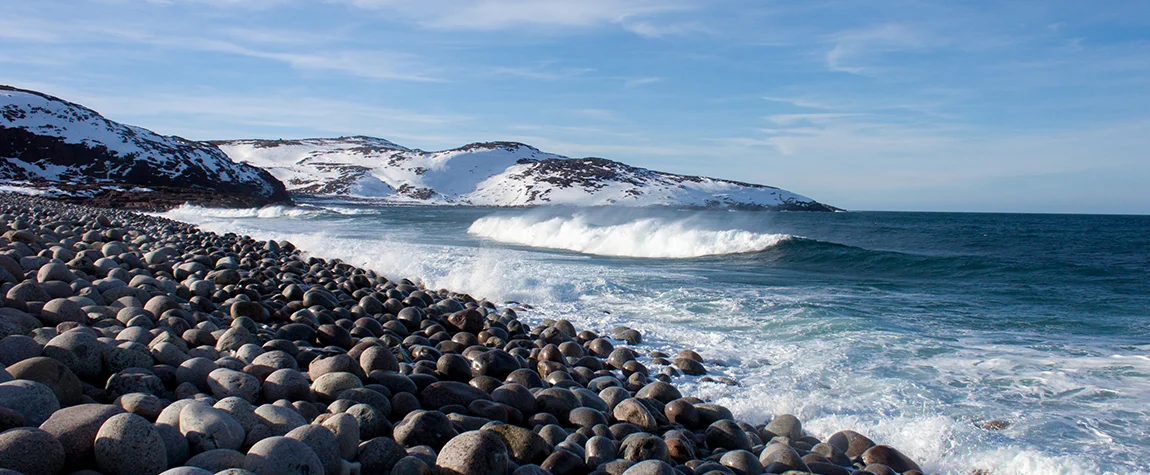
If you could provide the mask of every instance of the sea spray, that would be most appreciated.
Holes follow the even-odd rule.
[[[575,213],[565,216],[541,216],[534,214],[486,216],[477,220],[467,229],[469,234],[509,244],[565,250],[597,255],[645,258],[685,258],[754,252],[761,251],[789,239],[789,235],[763,233],[741,229],[717,229],[703,227],[702,223],[688,218],[670,219],[658,216],[633,218],[621,221],[599,220],[587,213]]]
[[[201,218],[254,218],[269,219],[289,217],[298,218],[333,212],[324,209],[315,207],[274,205],[260,208],[211,208],[185,204],[160,214],[171,219],[181,220],[187,222],[194,222]]]
[[[904,450],[928,471],[962,475],[981,468],[997,474],[1146,473],[1145,406],[1150,387],[1146,316],[1147,249],[1150,224],[1128,218],[867,213],[809,214],[586,211],[589,221],[598,226],[624,225],[651,218],[662,223],[689,222],[691,229],[732,230],[796,236],[756,253],[659,260],[608,257],[507,243],[466,232],[481,218],[527,216],[534,222],[573,217],[579,210],[516,210],[380,207],[377,214],[349,217],[330,214],[275,218],[194,216],[193,221],[213,230],[290,240],[314,256],[340,258],[393,276],[421,278],[427,285],[533,304],[534,310],[520,314],[533,325],[544,318],[567,318],[578,326],[602,331],[624,324],[642,331],[645,347],[664,351],[686,347],[699,349],[715,374],[739,380],[741,386],[728,386],[685,376],[676,379],[685,392],[728,406],[738,418],[757,423],[780,413],[795,413],[817,438],[848,426]],[[993,418],[1008,422],[1004,428],[989,431],[980,424]],[[1078,232],[1084,228],[1106,230],[1085,240]]]

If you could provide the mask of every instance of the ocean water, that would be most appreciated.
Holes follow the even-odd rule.
[[[1150,216],[1115,216],[848,212],[844,213],[793,213],[562,208],[496,209],[373,206],[316,202],[301,207],[226,211],[183,206],[164,215],[219,232],[241,232],[263,239],[288,239],[307,252],[371,268],[393,278],[405,277],[495,301],[530,304],[534,309],[519,315],[531,324],[546,318],[568,318],[580,326],[603,332],[622,324],[644,332],[644,349],[700,351],[712,372],[739,380],[737,387],[684,377],[677,380],[685,392],[726,405],[741,419],[756,423],[785,412],[799,416],[808,432],[823,439],[839,429],[852,429],[896,447],[920,462],[925,470],[961,474],[984,468],[995,474],[1057,474],[1150,473]],[[983,421],[1007,421],[1003,430],[984,430]]]

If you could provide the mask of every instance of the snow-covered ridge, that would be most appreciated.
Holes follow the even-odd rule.
[[[278,195],[286,196],[283,185],[264,171],[252,166],[234,162],[214,145],[173,136],[162,136],[146,129],[122,124],[107,119],[89,108],[38,92],[0,85],[0,179],[68,183],[114,183],[177,188],[192,188],[268,198]]]
[[[606,205],[716,207],[806,210],[831,210],[835,209],[803,196],[773,187],[712,178],[680,175],[639,168],[600,158],[571,158],[544,152],[525,144],[510,142],[475,143],[449,150],[431,152],[404,147],[383,139],[357,136],[351,137],[286,140],[241,140],[213,142],[234,160],[264,168],[283,181],[292,193],[317,196],[374,200],[398,203],[452,204],[482,206],[528,206],[552,204],[598,206]]]

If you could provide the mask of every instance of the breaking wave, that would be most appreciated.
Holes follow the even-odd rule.
[[[246,218],[264,218],[264,219],[289,217],[293,218],[313,216],[331,212],[321,208],[294,206],[273,205],[260,208],[210,208],[187,204],[183,204],[159,215],[181,221],[196,222],[198,218],[221,218],[225,219]]]
[[[646,258],[682,258],[758,252],[791,239],[791,235],[763,233],[741,229],[714,229],[690,219],[673,219],[654,217],[645,217],[616,222],[601,223],[584,213],[576,213],[569,216],[543,217],[530,215],[520,216],[487,216],[474,221],[467,230],[469,234],[504,243],[534,247],[560,249],[595,255]]]

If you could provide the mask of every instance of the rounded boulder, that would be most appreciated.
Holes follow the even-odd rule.
[[[167,452],[163,440],[153,425],[141,416],[129,413],[121,413],[111,417],[99,428],[94,443],[94,454],[100,471],[107,475],[155,475],[167,469]]]

